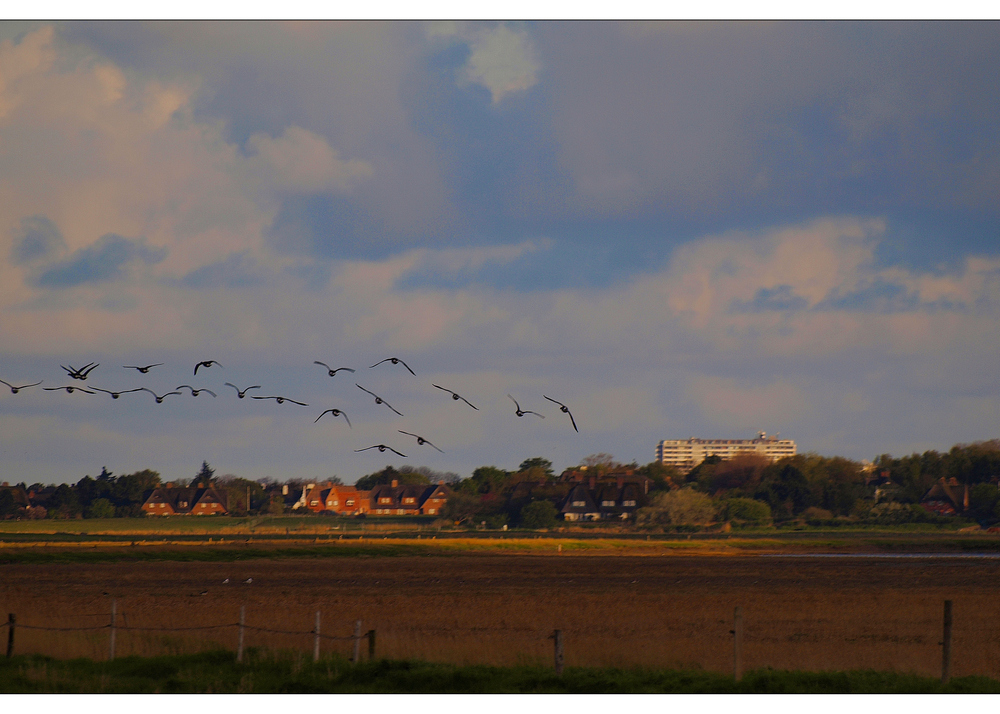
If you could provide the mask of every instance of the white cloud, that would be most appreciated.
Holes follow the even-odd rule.
[[[540,64],[536,58],[536,53],[526,32],[511,29],[503,23],[494,28],[475,31],[469,41],[471,53],[465,68],[465,79],[469,82],[479,84],[487,88],[491,93],[493,103],[497,104],[506,96],[512,93],[529,89],[537,83]]]

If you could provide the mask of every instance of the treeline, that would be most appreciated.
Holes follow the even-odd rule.
[[[164,485],[158,472],[148,469],[117,476],[104,467],[96,478],[86,475],[75,484],[48,485],[37,483],[29,485],[22,482],[11,488],[0,488],[0,518],[23,517],[32,519],[121,518],[145,516],[141,507],[152,490]],[[284,510],[279,491],[276,503],[264,484],[230,475],[217,478],[214,470],[204,461],[200,470],[192,479],[181,479],[170,482],[175,486],[213,487],[226,493],[230,515],[245,515],[254,512],[280,513]]]
[[[749,524],[778,523],[799,520],[816,523],[850,522],[889,524],[919,521],[942,522],[918,504],[939,480],[969,487],[969,507],[961,514],[988,526],[1000,522],[1000,440],[957,445],[944,453],[931,450],[898,458],[884,453],[868,464],[844,458],[802,454],[771,462],[762,456],[747,454],[725,461],[712,456],[686,474],[657,462],[621,464],[605,453],[591,455],[567,472],[585,472],[588,479],[626,475],[630,479],[648,480],[634,521],[641,526],[682,526],[724,521]],[[523,460],[515,471],[487,465],[475,469],[469,477],[418,467],[386,468],[359,478],[355,485],[361,491],[389,483],[428,485],[443,482],[453,490],[441,516],[457,524],[538,528],[550,527],[559,522],[559,508],[573,484],[557,477],[549,460],[538,456]],[[97,518],[142,516],[141,506],[150,491],[162,485],[159,473],[148,469],[117,477],[104,468],[96,478],[86,475],[78,483],[55,486],[17,484],[17,488],[0,488],[0,518]],[[300,493],[305,481],[250,480],[230,475],[218,478],[206,461],[191,480],[173,481],[174,486],[211,486],[226,491],[230,515],[286,512],[286,501]],[[42,505],[30,507],[17,501],[17,492],[33,494]],[[282,485],[287,487],[288,497],[282,495]]]

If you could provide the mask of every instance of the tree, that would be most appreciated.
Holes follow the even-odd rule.
[[[612,455],[608,453],[599,453],[590,455],[584,458],[581,465],[586,467],[588,471],[595,472],[598,477],[602,477],[608,473],[621,467],[620,463],[616,461]]]
[[[390,465],[386,467],[382,470],[359,478],[354,486],[359,490],[371,490],[374,486],[390,484],[394,479],[401,485],[430,485],[430,480],[426,475],[413,471],[398,471]]]
[[[441,510],[441,517],[459,524],[473,518],[480,509],[481,505],[481,500],[478,495],[464,492],[454,492],[448,499]]]
[[[550,528],[556,525],[558,516],[558,512],[556,508],[550,501],[544,500],[536,500],[527,504],[521,509],[519,518],[521,527],[532,529]]]
[[[657,523],[675,525],[703,525],[714,521],[716,513],[716,505],[709,496],[690,487],[652,494],[649,505],[638,510],[636,515],[637,523]]]
[[[475,469],[471,477],[471,481],[475,484],[477,493],[495,493],[501,491],[506,485],[510,476],[508,472],[493,466],[482,466]]]
[[[115,515],[115,508],[111,501],[105,498],[97,498],[89,505],[85,511],[85,518],[113,518]]]
[[[201,469],[194,479],[193,484],[196,487],[207,488],[214,485],[214,478],[215,470],[210,467],[207,461],[203,461]]]
[[[535,457],[524,460],[519,466],[518,471],[525,472],[534,469],[538,469],[538,473],[545,481],[553,477],[552,461],[539,457]]]
[[[12,489],[6,488],[2,488],[0,491],[0,519],[12,516],[17,512],[18,506],[14,497]]]

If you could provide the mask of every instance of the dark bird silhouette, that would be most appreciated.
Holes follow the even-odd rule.
[[[74,391],[79,391],[90,394],[94,394],[94,392],[88,390],[81,387],[67,386],[62,387],[48,388],[43,388],[44,390],[51,391],[64,390],[71,395]]]
[[[194,375],[197,375],[197,372],[200,367],[210,368],[213,365],[217,365],[223,367],[218,361],[212,360],[198,362],[194,369]]]
[[[174,395],[174,394],[179,395],[182,393],[178,391],[174,391],[168,392],[161,396],[157,394],[151,390],[147,388],[143,387],[138,389],[149,392],[151,394],[155,397],[156,403],[162,403],[165,396]]]
[[[415,374],[411,368],[404,362],[400,359],[395,357],[391,357],[380,361],[370,367],[371,368],[388,361],[394,364],[402,364],[411,374],[415,376]]]
[[[279,405],[287,401],[291,402],[298,405],[304,406],[308,406],[308,404],[296,401],[289,398],[278,396],[255,396],[251,395],[253,399],[259,400],[274,399]]]
[[[354,374],[355,370],[354,369],[345,367],[336,368],[332,368],[328,365],[322,362],[318,361],[314,361],[314,364],[320,365],[326,368],[330,377],[334,377],[337,372],[342,371],[348,371]]]
[[[385,452],[387,449],[400,456],[406,459],[406,455],[399,452],[383,444],[378,444],[358,450],[353,450],[356,452],[360,452],[372,449],[377,449],[381,452]]]
[[[127,365],[122,368],[132,368],[137,369],[139,373],[147,374],[151,368],[156,366],[160,366],[164,363],[158,363],[145,366],[135,366]]]
[[[450,390],[435,384],[432,384],[432,386],[447,392],[451,394],[453,400],[461,400],[477,411],[479,409],[476,407],[463,397],[454,392]]]
[[[197,389],[194,388],[189,385],[181,385],[175,389],[179,390],[185,388],[190,389],[193,397],[198,397],[199,393],[203,391],[209,393],[214,397],[218,397],[214,392],[205,388]]]
[[[347,422],[350,428],[352,428],[351,422],[344,411],[337,409],[328,409],[323,412],[317,418],[314,422],[315,423],[319,421],[319,419],[327,413],[331,413],[335,417],[339,416],[343,416]]]
[[[142,390],[138,388],[126,390],[112,391],[94,387],[92,387],[93,390],[102,392],[107,393],[111,395],[113,399],[118,399],[121,394],[126,393],[140,391]]]
[[[560,407],[560,411],[569,415],[571,419],[571,422],[574,428],[574,430],[578,432],[578,429],[572,414],[567,406],[543,394],[543,397],[548,400],[559,405]]]
[[[92,370],[100,365],[96,363],[90,363],[79,369],[75,368],[71,365],[68,367],[60,365],[68,373],[71,378],[82,380],[86,380]]]
[[[375,404],[385,404],[389,408],[400,416],[404,416],[381,398],[370,391],[362,387],[356,383],[356,386],[361,389],[375,398]]]
[[[519,418],[527,414],[533,414],[539,417],[544,419],[545,417],[539,413],[528,410],[522,410],[516,400],[512,396],[508,394],[507,396],[515,403],[516,409],[516,414]]]
[[[444,453],[442,450],[428,440],[420,436],[401,430],[397,430],[401,433],[415,437],[417,440],[418,445],[428,444],[440,452]]]
[[[235,385],[231,383],[226,382],[225,385],[234,388],[237,392],[238,398],[243,399],[248,391],[252,389],[257,389],[261,388],[260,384],[248,387],[242,391]]]
[[[15,386],[1,379],[0,382],[7,386],[11,389],[12,394],[17,394],[21,390],[29,387],[36,386],[42,383],[42,381],[35,383],[18,386]]]

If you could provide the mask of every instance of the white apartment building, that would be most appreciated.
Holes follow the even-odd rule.
[[[753,439],[709,439],[691,438],[684,440],[663,440],[657,445],[656,458],[661,463],[674,466],[683,473],[688,472],[709,456],[717,456],[724,460],[728,460],[739,454],[752,453],[764,456],[773,461],[796,454],[796,443],[788,439],[779,439],[777,435],[771,436],[762,431]]]

